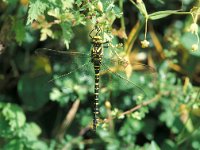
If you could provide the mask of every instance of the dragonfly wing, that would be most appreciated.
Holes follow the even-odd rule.
[[[108,71],[108,73],[112,75],[109,75],[110,80],[112,81],[110,81],[112,85],[112,88],[114,84],[112,83],[115,82],[116,82],[115,84],[115,87],[119,87],[120,89],[120,87],[124,88],[124,86],[119,86],[119,82],[118,84],[116,84],[117,82],[115,81],[113,80],[117,80],[119,79],[123,80],[122,83],[122,85],[126,85],[125,89],[126,88],[133,87],[137,88],[141,92],[145,94],[145,92],[140,86],[133,82],[128,78],[127,77],[124,73],[117,72],[113,70],[112,70],[109,68],[104,64],[102,64],[102,65],[104,69],[104,71]]]
[[[58,64],[62,67],[60,69],[57,65],[57,70],[63,70],[67,71],[63,68],[69,69],[68,71],[75,69],[73,68],[77,68],[81,65],[90,61],[90,55],[84,53],[78,52],[74,52],[60,51],[51,49],[43,48],[39,48],[41,49],[36,49],[35,54],[36,56],[41,57],[48,59],[51,64]],[[56,71],[56,68],[52,70],[55,71]]]
[[[61,51],[52,49],[44,48],[40,48],[35,50],[35,55],[37,56],[41,56],[46,57],[51,60],[49,61],[56,62],[65,62],[63,63],[70,62],[74,62],[72,61],[70,60],[78,60],[82,61],[81,60],[85,61],[85,60],[90,58],[90,55],[85,53],[69,51]]]
[[[48,60],[48,64],[49,63],[51,67],[51,71],[52,77],[49,81],[45,86],[51,86],[55,83],[58,83],[59,85],[68,86],[69,84],[82,82],[84,82],[79,80],[84,80],[83,78],[90,77],[93,72],[91,65],[92,67],[92,65],[90,61],[90,55],[84,54],[86,53],[76,52],[71,52],[52,50],[54,49],[41,48],[43,49],[38,49],[34,52],[37,57],[41,57]],[[40,64],[43,65],[45,64]]]
[[[150,82],[154,82],[156,78],[156,70],[152,67],[148,65],[137,62],[133,62],[131,63],[125,60],[117,58],[113,58],[109,59],[104,59],[102,63],[102,68],[101,75],[104,76],[109,76],[109,80],[111,80],[112,84],[110,85],[113,89],[117,87],[117,88],[121,88],[121,90],[132,89],[138,93],[142,93],[146,95],[147,95],[147,92],[145,90],[148,86],[146,85]],[[111,83],[109,82],[107,81],[107,83]]]
[[[84,53],[78,52],[73,52],[63,51],[57,50],[46,48],[39,48],[35,50],[35,53],[38,54],[48,54],[49,56],[54,55],[61,55],[61,56],[66,55],[70,55],[73,56],[71,55],[77,56],[78,55],[84,57],[82,56],[89,57],[90,55]]]
[[[138,62],[129,62],[128,60],[121,58],[112,58],[110,59],[104,58],[103,62],[106,66],[113,67],[123,70],[127,69],[127,68],[131,67],[133,71],[140,71],[145,72],[151,74],[156,74],[156,70],[155,68],[145,64]]]

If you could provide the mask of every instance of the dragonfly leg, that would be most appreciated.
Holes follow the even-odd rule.
[[[91,34],[92,34],[92,32],[96,29],[94,29],[90,31],[89,35],[91,39],[93,38]]]
[[[96,29],[96,33],[95,36],[99,35],[100,32],[102,32],[101,28],[96,25],[95,28],[90,31],[89,35],[91,39],[93,38],[92,34]]]
[[[97,24],[95,28],[96,29],[97,33],[96,31],[96,36],[99,35],[100,32],[102,32],[102,30]]]
[[[108,48],[109,47],[109,43],[111,42],[108,41],[106,41],[101,44],[107,44],[102,46],[105,48]]]

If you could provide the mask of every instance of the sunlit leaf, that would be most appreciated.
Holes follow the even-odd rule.
[[[180,10],[167,10],[165,11],[158,11],[154,13],[149,14],[149,19],[151,20],[155,20],[167,17],[168,16],[176,13]]]
[[[15,104],[7,103],[0,103],[0,136],[5,137],[9,137],[16,134],[16,131],[22,127],[25,124],[26,118],[21,108]]]
[[[43,14],[46,10],[48,8],[48,4],[46,3],[44,2],[46,1],[36,0],[31,0],[29,6],[30,7],[28,13],[29,14],[28,17],[27,24],[29,24],[33,22],[35,20],[37,20],[40,15],[44,15]]]

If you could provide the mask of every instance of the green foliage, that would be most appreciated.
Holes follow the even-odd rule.
[[[99,149],[97,148],[113,150],[117,149],[136,150],[161,150],[191,149],[198,150],[200,145],[200,132],[199,128],[200,106],[199,71],[200,59],[198,21],[200,4],[192,0],[185,1],[181,4],[172,0],[168,1],[156,0],[145,1],[123,0],[44,0],[17,1],[5,0],[0,3],[0,112],[0,149],[7,150],[42,150]],[[102,36],[105,41],[109,41],[108,48],[103,49],[107,60],[106,65],[110,65],[109,59],[117,56],[127,60],[132,65],[122,68],[110,67],[109,70],[102,67],[100,95],[100,123],[97,129],[97,133],[93,133],[90,128],[92,124],[92,109],[94,89],[94,75],[93,66],[89,65],[78,70],[77,68],[90,61],[90,58],[82,58],[77,56],[69,57],[62,55],[52,56],[54,55],[45,56],[35,55],[35,49],[44,47],[63,51],[67,47],[69,52],[73,51],[90,54],[91,42],[88,35],[98,24],[102,29]],[[110,70],[121,75],[128,76],[130,81],[137,85],[133,87],[129,82],[111,74]],[[133,64],[137,61],[156,67],[156,71],[143,65],[138,68]],[[120,41],[125,45],[120,47]],[[141,46],[148,48],[142,50]]]
[[[72,27],[82,24],[85,26],[86,22],[90,22],[93,26],[98,22],[106,29],[108,30],[112,24],[116,17],[120,17],[121,15],[121,11],[114,5],[114,1],[113,0],[105,1],[100,2],[102,1],[95,0],[88,3],[87,0],[79,1],[70,0],[68,1],[53,1],[55,0],[50,1],[32,0],[30,3],[29,7],[27,24],[31,24],[35,21],[39,21],[38,27],[39,25],[41,29],[41,31],[51,32],[46,34],[45,38],[44,36],[44,32],[42,36],[41,34],[41,39],[45,41],[48,36],[51,37],[56,38],[56,33],[57,32],[52,29],[54,25],[59,25],[61,29],[62,33],[62,38],[67,48],[69,48],[69,44],[71,40],[73,37]],[[49,25],[44,24],[43,19],[41,23],[40,21],[42,15],[46,15],[46,17],[51,18],[52,22],[47,22]]]
[[[47,74],[43,75],[43,78],[41,75],[40,78],[26,74],[27,75],[21,76],[20,80],[19,78],[18,88],[18,92],[21,99],[23,103],[26,107],[28,109],[32,110],[36,109],[35,110],[41,107],[48,102],[48,96],[51,89],[51,87],[47,87],[47,88],[41,85],[46,85],[48,81],[50,76]],[[42,84],[40,85],[42,86],[38,87],[38,83]],[[44,93],[41,95],[42,90]]]
[[[40,15],[43,15],[46,10],[49,6],[48,7],[48,3],[45,2],[47,1],[34,0],[32,1],[30,1],[30,3],[29,8],[30,6],[29,13],[27,23],[28,24],[32,23],[35,19],[36,21]]]
[[[18,45],[21,45],[25,38],[25,28],[23,23],[22,20],[16,20],[16,21],[13,26],[14,27],[14,31],[16,35],[15,36],[16,41],[20,44]]]
[[[15,105],[11,105],[10,103],[6,104],[5,103],[1,103],[0,105],[1,115],[0,119],[1,121],[1,133],[1,137],[8,138],[16,134],[15,132],[25,124],[25,116],[22,111],[21,108]]]
[[[26,123],[26,119],[25,115],[20,107],[14,104],[8,103],[0,103],[0,125],[1,123],[0,130],[0,138],[4,138],[5,142],[4,146],[0,148],[3,148],[3,150],[12,150],[16,149],[20,150],[27,149],[32,150],[39,149],[43,150],[48,149],[47,145],[43,142],[37,139],[40,134],[41,134],[41,130],[39,126],[37,124],[33,123]]]

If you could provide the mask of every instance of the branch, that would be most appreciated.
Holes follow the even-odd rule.
[[[138,105],[129,110],[126,111],[118,115],[111,118],[104,119],[102,122],[102,123],[106,123],[109,122],[109,121],[114,119],[120,116],[122,116],[130,114],[144,106],[146,106],[150,104],[159,100],[162,96],[170,94],[168,93],[170,92],[166,92],[164,93],[160,93],[158,94],[153,98]]]

